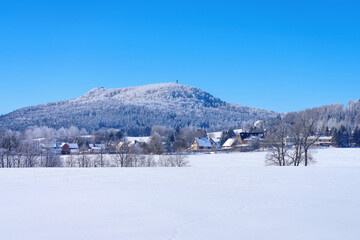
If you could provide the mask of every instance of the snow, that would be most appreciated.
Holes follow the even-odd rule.
[[[264,167],[264,152],[250,153],[215,154],[190,155],[191,168],[125,168],[81,169],[77,168],[39,169],[0,169],[0,239],[12,240],[25,239],[29,240],[116,239],[186,240],[199,239],[262,239],[317,239],[336,240],[341,239],[354,240],[359,238],[360,232],[358,225],[360,213],[360,149],[318,149],[314,155],[318,163],[307,167]]]

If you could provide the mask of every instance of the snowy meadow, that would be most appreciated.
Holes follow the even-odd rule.
[[[12,240],[25,239],[35,240],[50,239],[130,239],[173,240],[228,239],[359,239],[360,233],[358,226],[360,211],[360,149],[329,148],[317,150],[314,156],[317,163],[306,167],[288,167],[264,166],[265,152],[208,154],[190,155],[188,168],[44,168],[0,169],[0,239]]]

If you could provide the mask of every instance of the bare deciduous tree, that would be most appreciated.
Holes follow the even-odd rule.
[[[306,167],[312,159],[313,159],[310,152],[310,149],[315,143],[319,139],[320,135],[316,135],[316,131],[315,127],[318,119],[317,115],[312,114],[308,112],[301,112],[299,116],[303,129],[303,139],[302,143],[304,151],[304,163]],[[309,138],[312,136],[316,136],[317,137]]]
[[[290,147],[286,141],[287,137],[289,133],[289,127],[287,124],[283,123],[274,128],[273,131],[266,136],[264,142],[265,146],[271,151],[266,155],[266,164],[269,165],[287,166],[291,164],[291,163],[287,157],[290,150]]]

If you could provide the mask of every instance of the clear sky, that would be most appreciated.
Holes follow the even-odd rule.
[[[22,107],[78,97],[95,87],[116,88],[179,80],[183,84],[196,86],[228,102],[285,112],[332,103],[346,103],[351,99],[360,99],[360,1],[225,1],[155,1],[75,1],[35,1],[0,0],[0,115]]]

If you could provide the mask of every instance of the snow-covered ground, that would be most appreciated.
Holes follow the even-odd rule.
[[[0,239],[9,240],[20,240],[119,239],[188,240],[235,239],[317,239],[341,239],[360,239],[359,221],[360,217],[360,149],[327,149],[317,151],[315,157],[318,163],[309,167],[264,167],[264,153],[205,154],[190,156],[191,167],[183,168],[126,168],[80,169],[76,168],[42,169],[0,169]]]

